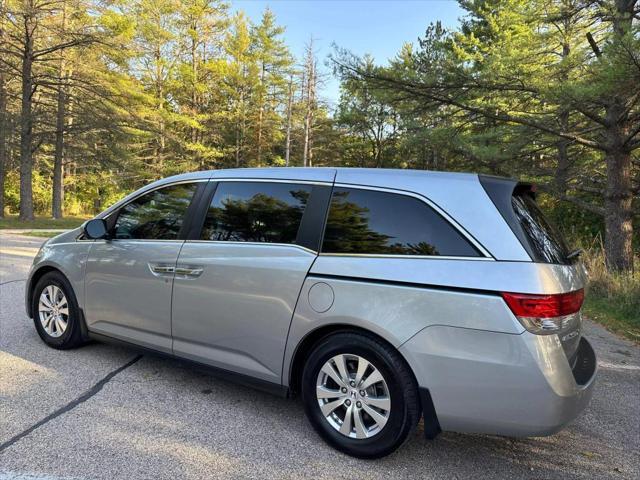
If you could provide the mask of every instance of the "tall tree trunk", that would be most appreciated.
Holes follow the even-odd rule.
[[[306,48],[305,68],[303,75],[303,82],[306,78],[306,89],[303,83],[303,90],[306,90],[306,108],[304,134],[303,167],[312,166],[312,136],[311,132],[313,124],[312,119],[314,106],[316,74],[315,69],[315,57],[313,49],[313,38],[311,38]]]
[[[19,216],[20,220],[34,220],[32,177],[32,170],[33,166],[32,151],[33,120],[32,115],[32,97],[34,90],[32,74],[34,45],[32,36],[35,19],[31,16],[25,16],[24,21],[24,46],[22,58],[22,78],[21,101],[20,132],[20,211]]]
[[[561,198],[565,196],[567,190],[567,186],[569,175],[570,162],[568,149],[569,147],[570,141],[565,139],[560,139],[557,143],[557,164],[554,179],[554,187],[559,197]],[[560,113],[558,120],[563,131],[569,131],[568,128],[569,112],[565,110]]]
[[[7,95],[7,91],[5,75],[4,71],[0,70],[0,218],[4,218],[4,213],[5,205],[4,201],[5,185],[5,171],[7,163],[7,146],[8,128]]]
[[[605,156],[607,179],[604,196],[605,216],[605,250],[607,266],[611,271],[633,271],[633,259],[632,242],[633,238],[632,207],[633,194],[632,189],[631,162],[631,153],[623,147],[623,141],[626,136],[628,129],[616,124],[613,119],[618,118],[623,109],[623,105],[611,103],[607,108],[607,117],[612,120],[611,126],[608,130],[610,146]]]
[[[155,177],[159,179],[162,175],[164,168],[164,157],[166,142],[166,128],[164,110],[164,80],[162,62],[162,54],[160,45],[155,45],[154,57],[156,72],[156,84],[155,86],[158,105],[158,118],[159,122],[158,129],[158,140],[156,144],[154,163],[155,163]]]
[[[66,88],[65,53],[61,51],[58,69],[58,79],[57,104],[56,121],[55,144],[53,172],[52,201],[52,217],[60,220],[63,216],[63,173],[64,151],[65,120],[66,112]],[[66,3],[63,4],[62,19],[62,32],[66,27]]]
[[[266,72],[266,67],[263,61],[260,76],[260,86],[259,107],[259,111],[257,129],[257,167],[263,166],[261,165],[262,153],[263,128],[264,108],[264,97],[263,99],[265,85],[264,87]]]
[[[240,126],[239,122],[237,122],[236,129],[235,150],[235,164],[236,168],[240,168]]]
[[[291,75],[289,83],[289,87],[287,107],[287,123],[286,134],[285,157],[285,166],[289,167],[290,159],[291,136],[292,118],[292,109],[293,87],[293,75]]]
[[[316,61],[312,51],[310,74],[311,74],[310,79],[311,80],[309,90],[309,107],[308,111],[309,115],[308,136],[308,165],[309,167],[313,166],[313,125],[314,127],[313,120],[316,107],[316,94],[317,78]]]
[[[607,126],[606,135],[606,142],[607,146],[605,158],[607,175],[607,181],[604,195],[605,217],[605,251],[607,266],[611,271],[633,271],[633,264],[632,239],[633,239],[632,206],[633,195],[632,190],[631,165],[631,153],[624,147],[624,140],[630,132],[631,127],[623,100],[619,96],[614,96],[607,101],[605,118]],[[621,44],[626,36],[631,30],[635,0],[616,0],[616,11],[613,21],[616,42]]]
[[[0,218],[4,218],[4,213],[5,205],[4,201],[5,187],[5,173],[7,162],[7,149],[8,127],[7,94],[7,89],[4,65],[0,65]],[[0,44],[4,44],[5,38],[4,17],[4,13],[5,0],[0,0],[0,15],[3,15],[0,19]]]
[[[305,120],[304,138],[303,161],[303,166],[306,167],[308,166],[309,158],[309,140],[310,124],[311,120],[309,111],[306,113]]]
[[[554,181],[554,186],[556,191],[560,198],[565,196],[567,189],[567,184],[569,177],[569,170],[570,164],[568,148],[569,150],[570,140],[562,138],[557,142],[558,158]],[[562,55],[561,57],[563,61],[568,58],[571,52],[571,46],[568,39],[571,38],[573,19],[569,12],[574,11],[570,2],[564,1],[562,12],[564,18],[563,25],[564,30],[563,35],[564,39],[562,47]],[[569,125],[570,111],[564,104],[559,111],[558,120],[561,129],[565,132],[569,131]],[[567,81],[568,75],[566,71],[561,71],[561,77],[562,81]]]
[[[65,87],[61,84],[58,89],[57,100],[56,130],[55,137],[55,146],[53,172],[52,207],[52,215],[54,219],[59,219],[63,217],[63,213],[62,209],[63,203],[63,175],[64,153],[65,114],[66,104],[66,94],[64,90]]]
[[[191,50],[190,54],[191,58],[192,80],[191,105],[191,114],[196,121],[200,123],[199,115],[201,111],[201,97],[198,91],[199,82],[198,41],[199,43],[198,23],[193,20],[191,27],[193,34],[191,41]],[[207,166],[207,161],[205,157],[197,147],[193,153],[193,161],[197,164],[199,169],[204,170]],[[192,126],[190,133],[191,141],[194,145],[201,141],[202,134],[196,126]]]

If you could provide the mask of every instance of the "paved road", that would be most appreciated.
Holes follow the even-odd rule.
[[[593,478],[640,479],[640,349],[589,322],[585,329],[600,358],[600,374],[591,406],[577,421],[555,436],[543,438],[515,439],[478,435],[442,434],[433,442],[422,437],[422,425],[402,450],[380,461],[360,461],[333,451],[318,438],[305,419],[300,401],[278,398],[219,380],[203,372],[191,370],[172,360],[137,355],[129,350],[95,343],[73,351],[62,352],[47,348],[39,339],[23,310],[24,275],[40,240],[0,233],[1,276],[0,297],[0,479],[95,479],[254,478],[258,479],[309,478],[327,479],[506,478],[547,479]]]

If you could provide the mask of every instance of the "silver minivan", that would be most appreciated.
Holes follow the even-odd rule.
[[[513,180],[482,175],[401,170],[333,168],[266,168],[198,172],[164,179],[138,190],[81,227],[47,241],[36,256],[26,288],[26,309],[44,343],[59,349],[77,347],[90,339],[115,340],[206,366],[229,378],[284,395],[299,394],[312,427],[333,447],[356,457],[374,458],[388,454],[400,446],[423,417],[425,436],[433,439],[441,430],[519,436],[551,435],[577,416],[589,404],[597,365],[592,347],[581,335],[581,308],[586,276],[582,265],[536,206],[534,186]]]

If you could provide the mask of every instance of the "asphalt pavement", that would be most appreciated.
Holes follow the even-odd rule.
[[[401,450],[381,460],[369,461],[354,459],[331,449],[316,435],[305,418],[300,400],[279,398],[224,381],[170,359],[163,359],[96,342],[72,351],[58,351],[44,346],[24,311],[23,298],[27,270],[43,239],[0,233],[0,480],[119,479],[167,479],[190,478],[276,479],[299,478],[328,479],[436,479],[495,478],[560,479],[587,478],[640,479],[640,348],[587,320],[584,334],[591,340],[599,359],[599,375],[590,407],[562,432],[550,437],[518,439],[493,436],[444,433],[432,441],[424,440],[422,424]]]

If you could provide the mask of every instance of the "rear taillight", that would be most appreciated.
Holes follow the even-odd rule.
[[[514,314],[528,331],[538,334],[552,334],[562,330],[574,321],[579,313],[584,299],[584,290],[580,289],[575,291],[561,294],[541,295],[513,293],[507,292],[502,293],[503,298]]]

